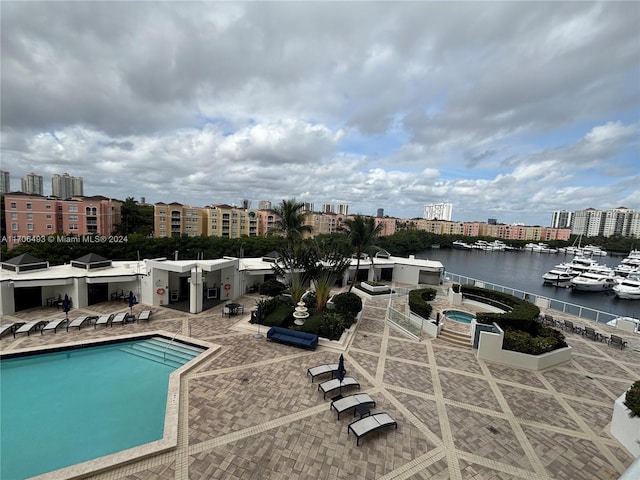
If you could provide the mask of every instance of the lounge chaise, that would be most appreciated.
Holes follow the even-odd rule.
[[[16,334],[23,333],[27,333],[27,336],[29,336],[31,332],[36,330],[40,328],[48,322],[37,319],[36,321],[32,321],[24,324],[18,328],[13,332],[13,336],[15,339]]]
[[[70,328],[78,328],[79,331],[90,318],[89,316],[78,316],[73,320],[69,323],[67,325],[66,329],[68,332]]]
[[[336,363],[334,364],[325,364],[314,367],[307,369],[307,376],[311,376],[311,382],[313,382],[314,378],[317,376],[329,373],[331,373],[333,379],[338,369],[338,364]]]
[[[355,421],[348,425],[347,432],[353,432],[357,439],[357,445],[359,445],[360,438],[369,433],[388,426],[394,426],[397,430],[397,423],[385,412],[381,413],[373,414]]]
[[[109,315],[103,315],[99,317],[96,321],[94,325],[94,330],[99,325],[104,325],[105,327],[106,328],[110,322],[111,322],[114,317],[114,313]]]
[[[144,310],[139,313],[137,320],[140,321],[149,321],[151,313],[151,311],[149,310]]]
[[[326,394],[334,390],[339,389],[342,391],[342,388],[355,387],[360,388],[360,384],[354,378],[350,377],[346,377],[341,381],[338,379],[334,379],[326,381],[322,383],[318,384],[318,391],[323,391],[323,398],[326,399]]]
[[[339,419],[341,413],[346,411],[359,405],[365,405],[375,407],[376,403],[368,394],[364,393],[357,394],[351,395],[332,401],[330,409],[334,409],[337,413],[337,418]],[[355,409],[354,414],[355,416]]]
[[[119,323],[123,325],[125,324],[128,318],[129,314],[125,312],[126,313],[119,313],[114,316],[111,322],[112,327],[115,323]]]
[[[46,331],[52,331],[57,334],[57,329],[58,327],[62,327],[62,325],[64,325],[69,321],[65,318],[61,319],[59,319],[48,322],[41,330],[41,334],[42,334]]]
[[[26,322],[17,322],[15,323],[5,324],[1,324],[0,327],[0,336],[4,335],[5,333],[10,332],[12,333],[24,324]]]

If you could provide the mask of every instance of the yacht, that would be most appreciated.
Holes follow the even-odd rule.
[[[553,285],[558,286],[568,286],[571,284],[571,280],[578,274],[569,265],[561,264],[557,265],[547,272],[542,276],[544,283]]]
[[[630,275],[625,278],[623,278],[612,288],[617,297],[623,299],[640,300],[640,275]]]
[[[457,240],[452,243],[452,248],[457,249],[467,250],[471,250],[473,247],[467,243]]]
[[[609,291],[616,285],[615,277],[611,274],[607,274],[589,271],[587,272],[583,272],[571,279],[571,285],[575,290],[596,292]]]
[[[568,265],[578,274],[589,271],[592,272],[612,274],[613,270],[606,265],[598,263],[598,262],[590,257],[582,256],[575,256],[570,262],[566,262],[561,265]]]

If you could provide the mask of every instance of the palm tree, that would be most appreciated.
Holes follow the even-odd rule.
[[[343,222],[349,231],[348,235],[351,247],[357,256],[356,277],[359,270],[360,260],[363,253],[369,253],[374,245],[375,238],[378,236],[382,229],[382,224],[376,225],[374,217],[367,217],[360,215],[355,215],[352,219],[347,219]],[[349,286],[349,292],[351,292],[355,279]],[[371,258],[372,263],[373,265],[373,258]]]
[[[294,199],[283,199],[281,203],[272,210],[277,218],[273,231],[284,235],[290,248],[293,249],[294,244],[301,240],[304,234],[313,232],[311,225],[305,225],[305,221],[306,213],[301,211],[304,206],[304,202],[298,202]]]
[[[332,288],[335,284],[336,280],[341,277],[348,268],[350,264],[350,258],[343,255],[340,251],[339,245],[335,243],[328,245],[323,243],[313,242],[313,249],[316,267],[312,271],[312,278],[315,288],[316,301],[318,310],[323,311],[329,299]]]

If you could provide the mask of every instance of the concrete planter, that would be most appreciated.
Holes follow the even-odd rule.
[[[629,418],[630,410],[624,404],[626,392],[614,401],[614,407],[610,429],[612,435],[635,457],[640,458],[640,417]]]
[[[570,346],[539,355],[532,355],[502,349],[504,332],[494,323],[494,332],[482,331],[479,335],[478,349],[476,354],[478,358],[485,360],[512,366],[517,368],[538,371],[571,361],[571,354],[572,350]]]
[[[390,293],[391,291],[390,287],[386,285],[377,286],[373,286],[365,282],[360,283],[360,287],[364,290],[369,292],[378,294],[383,293]]]
[[[461,306],[463,302],[462,293],[455,293],[450,287],[448,290],[448,299],[451,304],[455,306]]]

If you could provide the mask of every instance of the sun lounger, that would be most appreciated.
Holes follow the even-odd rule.
[[[13,333],[15,339],[16,334],[23,333],[27,333],[27,337],[33,331],[41,327],[47,323],[46,321],[36,320],[37,321],[32,321],[24,324],[15,330]]]
[[[113,318],[111,322],[112,327],[113,325],[118,323],[124,325],[126,322],[128,318],[129,314],[127,313],[117,313]]]
[[[113,314],[109,315],[105,315],[98,317],[94,325],[94,330],[99,325],[105,325],[105,329],[114,317],[115,316]]]
[[[79,331],[82,327],[90,318],[89,316],[78,316],[73,320],[69,323],[67,325],[66,329],[68,332],[70,328],[78,328]]]
[[[361,437],[369,433],[388,426],[394,426],[397,430],[397,423],[386,413],[376,413],[378,414],[373,414],[350,423],[347,429],[348,435],[350,431],[354,433],[357,439],[357,445],[359,445],[359,441]]]
[[[67,323],[68,320],[65,318],[62,319],[54,320],[47,323],[41,330],[41,334],[42,334],[46,331],[52,331],[57,334],[57,328]]]
[[[0,327],[0,336],[4,335],[5,333],[10,332],[12,333],[24,324],[26,322],[17,322],[15,323],[5,324],[1,324]]]
[[[367,393],[361,393],[347,396],[332,402],[330,408],[336,410],[337,414],[337,418],[339,419],[341,413],[346,411],[359,405],[365,405],[375,407],[376,403]],[[354,414],[355,416],[355,409]]]
[[[318,391],[323,391],[323,398],[327,399],[326,398],[326,394],[334,390],[339,389],[342,391],[342,388],[355,387],[360,388],[360,384],[356,380],[351,377],[345,377],[342,382],[338,379],[334,379],[326,381],[322,383],[318,384]]]
[[[307,371],[307,376],[311,376],[311,382],[313,382],[314,378],[317,376],[329,373],[331,373],[332,377],[333,378],[338,369],[338,364],[337,363],[333,364],[325,364],[310,368]]]
[[[144,320],[145,321],[149,321],[151,313],[151,311],[149,310],[142,310],[138,316],[137,320],[140,321]]]

